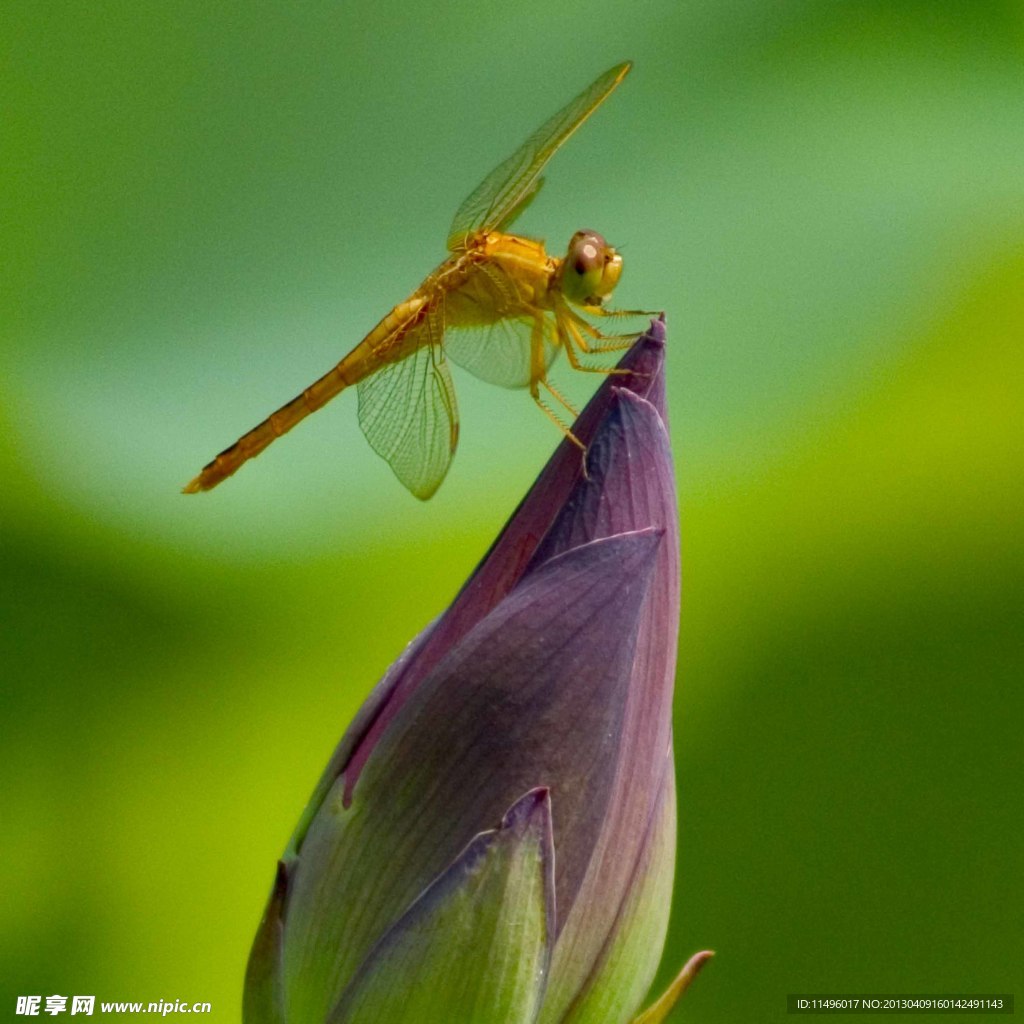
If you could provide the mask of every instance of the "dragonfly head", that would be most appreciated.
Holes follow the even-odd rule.
[[[609,296],[617,284],[622,270],[622,258],[597,231],[582,230],[576,232],[571,238],[566,256],[561,266],[560,281],[562,291],[566,298],[578,305],[601,305],[604,299]]]

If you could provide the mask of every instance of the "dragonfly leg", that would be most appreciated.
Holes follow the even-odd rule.
[[[615,349],[596,348],[585,339],[578,326],[571,316],[561,317],[556,312],[556,322],[558,326],[558,336],[566,352],[568,361],[573,369],[585,372],[600,373],[606,375],[619,375],[632,373],[627,369],[588,366],[582,363],[575,350],[576,345],[584,354],[591,354],[604,351],[611,351]],[[634,335],[620,348],[627,348],[631,346],[636,336]]]
[[[567,307],[565,311],[566,318],[575,328],[573,334],[582,351],[589,354],[595,353],[623,351],[631,347],[641,332],[633,332],[621,334],[605,334],[574,311]],[[589,342],[585,336],[589,336]]]
[[[562,434],[585,454],[586,447],[540,395],[541,385],[575,418],[578,414],[562,395],[547,381],[544,360],[544,320],[539,316],[535,318],[531,335],[531,370],[530,389],[531,397],[538,406],[558,428]]]
[[[603,306],[591,306],[582,307],[590,314],[595,316],[611,318],[622,317],[661,317],[662,311],[628,310],[623,310],[609,309]]]
[[[557,397],[562,398],[543,381],[531,383],[531,396],[536,404],[555,425],[563,435],[568,440],[585,453],[586,447],[572,431],[552,409],[540,394],[538,384],[542,384]]]
[[[542,378],[539,383],[574,419],[578,417],[579,413],[574,407],[546,378]]]

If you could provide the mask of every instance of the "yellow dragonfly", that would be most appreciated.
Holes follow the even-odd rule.
[[[548,369],[559,351],[564,350],[572,368],[608,373],[606,368],[585,365],[579,356],[626,349],[638,334],[605,334],[586,317],[649,316],[641,311],[612,311],[603,306],[621,276],[623,257],[594,230],[576,231],[563,258],[547,255],[543,242],[510,233],[506,230],[536,195],[543,181],[539,174],[556,151],[616,88],[632,67],[629,61],[608,69],[488,175],[458,208],[447,241],[449,255],[406,300],[398,304],[331,370],[217,456],[183,490],[188,494],[212,489],[309,415],[348,387],[357,386],[359,423],[372,448],[389,463],[402,484],[420,499],[430,499],[444,479],[458,443],[458,414],[448,360],[488,382],[511,388],[528,388],[534,401],[576,445],[582,446],[554,409],[576,412],[548,380]]]

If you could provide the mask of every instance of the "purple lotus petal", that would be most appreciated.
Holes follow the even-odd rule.
[[[587,850],[588,875],[572,906],[556,952],[552,983],[542,1020],[557,1021],[585,985],[593,983],[593,963],[616,925],[615,913],[631,884],[641,855],[644,827],[656,802],[666,760],[671,758],[671,711],[679,614],[679,546],[674,479],[667,431],[655,406],[627,392],[619,391],[591,447],[590,478],[576,488],[534,556],[538,563],[578,544],[644,523],[661,528],[665,533],[640,621],[629,696],[619,745],[616,780],[607,810],[607,825],[594,848]],[[658,963],[648,965],[648,984]]]
[[[522,792],[540,784],[551,788],[555,805],[556,891],[570,905],[588,867],[586,852],[598,843],[619,762],[617,755],[634,663],[635,638],[661,540],[661,531],[648,530],[618,535],[570,550],[537,567],[437,665],[408,699],[372,751],[348,807],[343,798],[345,779],[338,780],[307,832],[289,891],[285,920],[284,969],[288,1020],[320,1020],[381,933],[453,859],[465,837],[499,816]],[[345,914],[322,912],[329,905],[348,908]]]
[[[354,750],[347,769],[350,794],[371,748],[408,696],[428,671],[517,583],[565,502],[582,478],[582,464],[578,447],[564,439],[527,495],[458,596],[438,622],[417,657]],[[627,391],[648,401],[665,421],[664,363],[665,329],[664,320],[652,321],[649,331],[632,346],[617,366],[631,373],[609,375],[572,426],[575,434],[584,444],[591,445],[611,409]],[[631,528],[641,528],[648,523],[638,523]]]

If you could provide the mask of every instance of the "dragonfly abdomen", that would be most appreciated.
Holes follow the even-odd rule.
[[[392,309],[343,360],[293,399],[281,407],[219,454],[184,488],[184,494],[210,490],[236,472],[246,462],[260,453],[274,441],[341,392],[387,364],[406,357],[402,344],[404,337],[425,315],[429,305],[429,297],[418,292]]]

